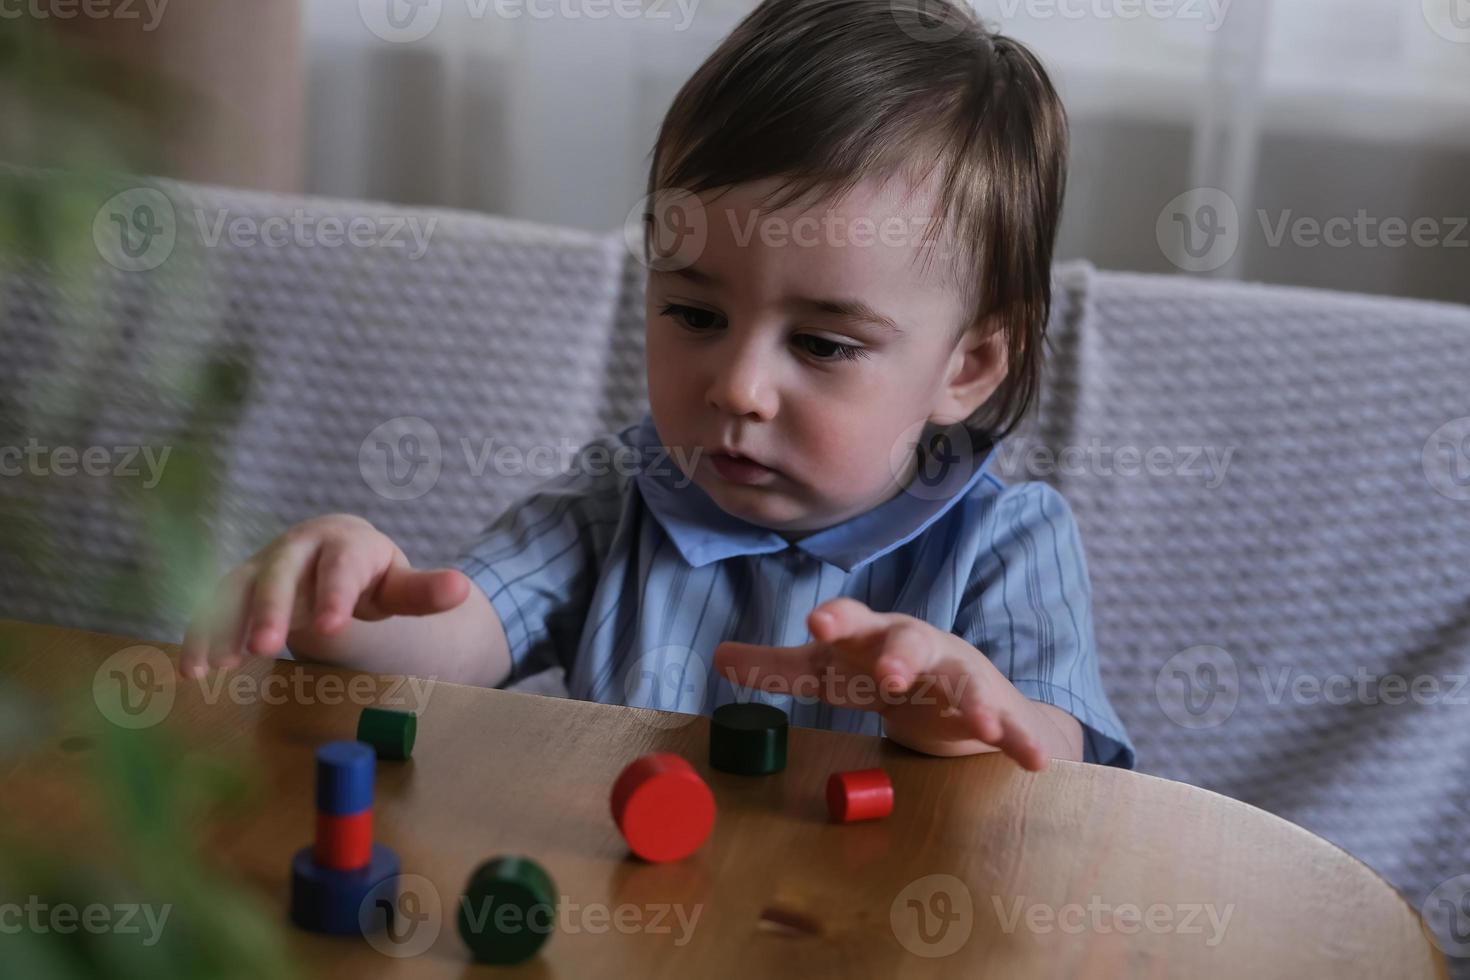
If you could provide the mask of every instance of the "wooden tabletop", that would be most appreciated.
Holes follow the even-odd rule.
[[[706,718],[255,659],[227,675],[186,682],[170,672],[176,646],[0,620],[0,675],[44,699],[85,695],[109,723],[164,732],[171,742],[215,758],[245,758],[258,773],[259,790],[219,820],[212,853],[225,872],[279,910],[279,922],[307,977],[705,977],[909,976],[1147,978],[1446,977],[1445,963],[1411,906],[1373,871],[1328,842],[1261,809],[1184,784],[1106,767],[1056,762],[1043,774],[1026,773],[998,754],[945,760],[919,755],[877,738],[793,728],[786,771],[771,777],[739,777],[708,768]],[[314,833],[313,753],[322,741],[352,737],[360,709],[371,702],[413,709],[421,714],[413,759],[377,766],[375,833],[403,859],[404,889],[416,906],[411,929],[374,943],[300,933],[286,922],[289,859]],[[630,858],[609,813],[609,787],[626,762],[656,750],[679,752],[708,780],[720,808],[711,840],[685,861],[655,866]],[[559,893],[556,931],[537,957],[513,969],[473,965],[453,922],[463,886],[476,864],[504,852],[531,856],[549,872]],[[53,840],[94,818],[80,801],[87,742],[74,731],[54,730],[0,766],[0,800],[22,832]],[[896,788],[896,810],[882,822],[834,826],[826,817],[823,787],[831,771],[885,767]]]

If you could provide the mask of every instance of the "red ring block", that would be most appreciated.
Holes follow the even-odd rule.
[[[316,833],[313,855],[315,862],[322,867],[345,871],[363,868],[371,862],[373,839],[372,808],[354,814],[336,815],[318,811]]]
[[[894,790],[888,774],[881,768],[833,773],[829,778],[826,790],[829,813],[835,822],[850,822],[884,818],[892,813],[894,802]]]
[[[677,861],[696,851],[710,835],[716,811],[713,795],[706,783],[686,760],[674,753],[654,753],[637,759],[625,768],[614,783],[611,796],[611,810],[616,823],[633,853],[649,862]]]

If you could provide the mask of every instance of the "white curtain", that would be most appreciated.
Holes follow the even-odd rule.
[[[1454,245],[1453,218],[1470,210],[1470,0],[975,0],[977,12],[993,27],[1031,44],[1052,71],[1072,119],[1074,157],[1059,257],[1087,257],[1103,267],[1215,275],[1470,301],[1470,249]],[[309,192],[476,209],[525,219],[595,229],[616,228],[640,195],[657,124],[679,86],[755,0],[307,0]],[[1298,224],[1354,217],[1361,210],[1370,221],[1434,219],[1441,242],[1431,248],[1396,248],[1358,236],[1347,247],[1298,237]],[[1232,237],[1211,252],[1184,248],[1183,235],[1193,233],[1196,247],[1221,231]]]

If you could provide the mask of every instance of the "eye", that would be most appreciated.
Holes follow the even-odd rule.
[[[660,311],[660,315],[671,318],[693,331],[701,332],[710,328],[720,319],[718,315],[710,311],[678,304],[667,304]]]
[[[807,352],[819,361],[846,360],[856,360],[870,356],[869,351],[861,347],[842,343],[818,336],[807,334],[797,336],[796,341],[806,346]]]

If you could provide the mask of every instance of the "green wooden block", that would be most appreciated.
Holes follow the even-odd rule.
[[[485,861],[472,873],[460,903],[457,920],[459,933],[478,961],[493,964],[513,964],[521,962],[536,954],[549,938],[554,928],[557,911],[557,893],[550,877],[536,862],[522,856],[500,856]]]
[[[725,704],[715,709],[710,723],[710,766],[723,771],[747,775],[766,775],[785,769],[787,753],[788,719],[786,712],[771,705],[757,702]]]
[[[373,747],[378,759],[405,760],[411,756],[416,736],[417,716],[411,712],[377,707],[365,707],[359,718],[356,737],[360,741],[365,742]]]

